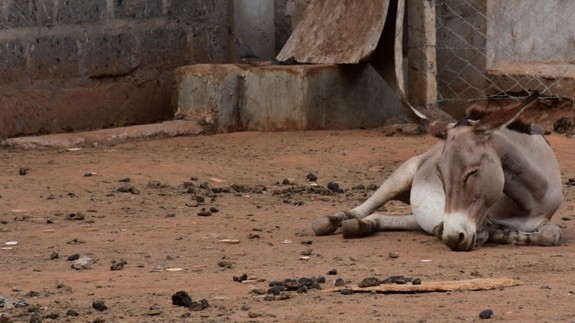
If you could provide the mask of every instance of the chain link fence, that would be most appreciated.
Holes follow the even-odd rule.
[[[537,89],[545,98],[573,101],[575,85],[575,23],[575,1],[547,0],[436,0],[436,17],[438,104],[443,105],[489,99],[508,98],[523,95]]]

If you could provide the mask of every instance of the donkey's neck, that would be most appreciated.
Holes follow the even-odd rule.
[[[547,143],[540,135],[530,135],[509,130],[504,129],[492,135],[492,140],[495,149],[500,158],[505,178],[504,192],[522,207],[528,210],[533,201],[538,201],[544,197],[547,191],[549,182],[543,169],[535,161],[536,155],[541,150],[536,146]]]

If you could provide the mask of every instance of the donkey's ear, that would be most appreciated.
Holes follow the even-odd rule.
[[[475,131],[489,134],[494,131],[505,127],[517,120],[522,113],[538,98],[539,94],[536,90],[531,95],[515,106],[494,111],[481,118],[478,122],[471,124]]]
[[[443,121],[438,121],[426,119],[421,119],[421,127],[429,134],[435,137],[442,139],[446,139],[447,135],[447,131],[455,126],[455,123],[451,123]]]

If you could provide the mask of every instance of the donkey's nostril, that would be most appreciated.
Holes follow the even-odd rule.
[[[464,232],[460,232],[458,236],[458,243],[461,244],[465,241],[466,236]]]

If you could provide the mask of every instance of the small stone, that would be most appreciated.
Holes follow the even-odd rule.
[[[105,302],[101,300],[97,300],[92,303],[92,308],[93,308],[98,311],[104,311],[108,309],[108,308],[105,304]]]
[[[76,310],[71,309],[67,310],[66,315],[66,316],[70,316],[74,317],[79,316],[79,314]]]
[[[267,294],[275,295],[279,295],[281,291],[285,290],[285,288],[284,287],[280,285],[276,285],[268,289]]]
[[[479,313],[479,317],[482,319],[490,319],[493,315],[493,311],[490,309],[485,309]]]
[[[72,261],[76,260],[80,258],[80,255],[78,254],[73,254],[67,257],[67,261]]]
[[[233,263],[229,261],[221,260],[222,261],[218,261],[217,266],[221,268],[230,269],[233,267]]]
[[[367,287],[371,287],[380,285],[381,281],[376,277],[370,277],[363,279],[358,285],[358,287],[364,288]]]
[[[123,184],[125,185],[117,189],[117,192],[124,193],[130,193],[134,195],[139,195],[140,193],[140,191],[132,185],[128,184]]]
[[[124,265],[128,264],[127,263],[124,259],[121,260],[117,262],[113,262],[111,266],[110,265],[110,270],[115,271],[122,270],[124,269]]]
[[[341,278],[337,278],[334,283],[335,288],[336,287],[341,287],[346,285],[345,280]]]
[[[309,181],[313,181],[313,182],[317,181],[318,177],[314,174],[313,173],[309,173],[306,177]]]
[[[13,306],[16,308],[21,308],[29,306],[29,304],[24,299],[20,299],[13,303]],[[39,293],[38,294],[39,296]]]
[[[59,313],[49,313],[44,316],[44,318],[47,318],[53,320],[57,320],[59,317]]]
[[[255,233],[249,233],[248,235],[248,239],[252,240],[257,239],[261,238],[260,237],[260,235]]]
[[[74,261],[71,267],[74,269],[78,270],[82,270],[89,269],[94,262],[91,258],[87,256],[84,256]]]
[[[282,185],[294,185],[295,183],[295,179],[289,178],[284,178],[282,182]]]
[[[422,279],[416,278],[414,279],[413,279],[411,283],[413,284],[411,285],[421,285],[422,281],[420,280]]]
[[[301,252],[300,251],[300,255],[304,256],[308,256],[312,254],[313,250],[312,248],[307,248]]]
[[[352,295],[354,293],[352,289],[349,289],[345,288],[347,289],[342,289],[340,293],[343,295]]]
[[[202,299],[198,302],[192,302],[190,309],[193,311],[200,311],[210,307],[210,306],[207,300],[206,299]]]
[[[326,274],[331,275],[337,275],[337,269],[332,269]]]
[[[83,213],[77,212],[79,213],[70,213],[67,218],[70,220],[74,220],[79,221],[85,220],[85,215]]]
[[[20,167],[19,170],[19,175],[23,176],[27,175],[27,174],[29,170],[29,168],[27,167]]]
[[[53,251],[50,255],[50,260],[54,260],[59,258],[59,254],[58,253]]]
[[[339,184],[335,182],[330,182],[327,184],[327,188],[332,191],[334,191],[334,192],[339,190]]]
[[[213,213],[209,210],[205,208],[203,208],[196,214],[199,216],[211,216],[212,214]]]
[[[399,258],[399,256],[400,256],[398,252],[389,252],[388,255],[389,258],[394,259]]]
[[[410,279],[403,276],[391,276],[381,281],[381,284],[405,284],[410,281]]]
[[[248,279],[248,275],[245,273],[239,276],[233,276],[233,281],[240,282],[242,282]]]

